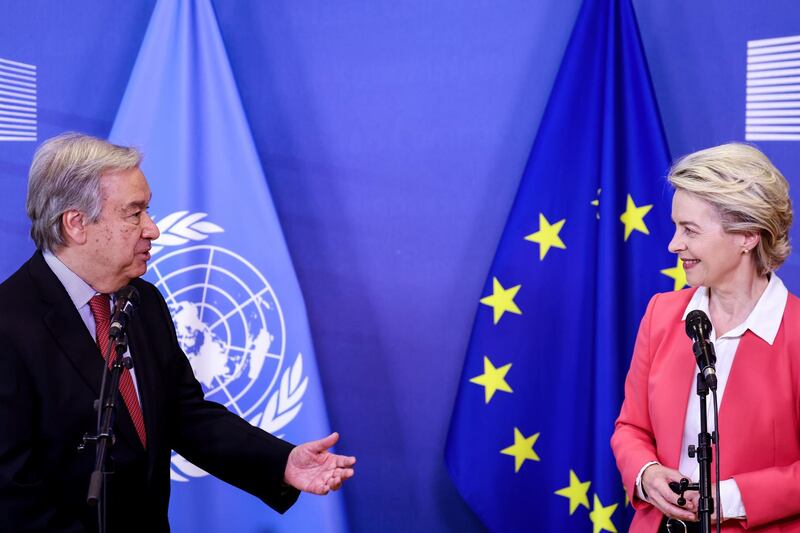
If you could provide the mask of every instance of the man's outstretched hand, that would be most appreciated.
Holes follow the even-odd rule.
[[[338,455],[327,451],[339,440],[339,434],[335,432],[322,439],[305,443],[297,446],[290,452],[284,474],[284,482],[301,491],[320,495],[324,495],[333,490],[338,490],[346,479],[351,478],[354,474],[353,466],[356,461],[355,457]]]

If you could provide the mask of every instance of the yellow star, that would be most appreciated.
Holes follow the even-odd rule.
[[[627,241],[629,236],[635,230],[639,231],[645,234],[649,235],[649,231],[644,221],[644,216],[653,208],[652,204],[638,207],[635,204],[630,194],[627,197],[627,202],[626,211],[620,216],[620,220],[625,224],[625,231],[624,240]]]
[[[514,301],[516,295],[520,289],[522,285],[517,285],[508,289],[504,289],[497,278],[493,278],[493,294],[480,299],[480,303],[492,307],[494,312],[494,324],[497,324],[505,312],[509,312],[517,314],[523,314]]]
[[[533,447],[540,435],[540,432],[526,438],[515,426],[514,431],[514,444],[500,451],[500,453],[515,457],[515,474],[519,471],[525,460],[539,461],[540,460]]]
[[[542,261],[551,247],[566,249],[566,247],[558,235],[565,223],[565,218],[551,225],[542,213],[539,214],[539,230],[529,235],[525,236],[525,240],[540,244],[540,259]]]
[[[596,493],[594,496],[594,507],[589,516],[593,524],[593,533],[598,533],[603,530],[609,531],[613,533],[616,533],[617,531],[611,519],[611,516],[617,508],[618,504],[614,504],[604,507],[601,503]]]
[[[599,208],[600,202],[600,196],[602,189],[598,187],[597,192],[597,197],[595,200],[591,201],[591,205]],[[599,211],[597,211],[596,213],[596,217],[599,221],[600,216]]]
[[[680,258],[678,258],[676,267],[661,270],[660,272],[665,275],[669,277],[674,279],[674,290],[676,291],[684,288],[687,284],[686,274],[684,269],[683,264]]]
[[[555,494],[569,498],[570,506],[570,514],[571,516],[580,504],[589,509],[589,503],[587,495],[591,481],[581,482],[573,470],[570,470],[570,482],[569,486],[556,491]]]
[[[505,377],[512,365],[511,363],[505,365],[499,368],[495,368],[489,358],[484,355],[484,373],[471,379],[469,381],[485,387],[485,402],[487,405],[497,390],[512,393],[512,390],[505,380]]]

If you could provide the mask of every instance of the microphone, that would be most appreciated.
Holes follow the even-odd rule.
[[[714,347],[709,338],[712,327],[711,323],[707,315],[702,310],[694,310],[689,313],[686,318],[686,333],[693,341],[693,351],[699,368],[703,375],[705,381],[710,390],[716,390],[717,386],[717,378],[715,369],[716,357]]]
[[[109,336],[113,339],[117,339],[125,330],[134,312],[138,307],[140,299],[138,291],[135,287],[128,285],[115,292],[115,307],[109,330]]]

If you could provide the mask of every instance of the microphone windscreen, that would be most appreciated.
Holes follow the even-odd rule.
[[[138,290],[134,287],[130,285],[127,285],[118,290],[115,294],[115,298],[118,306],[123,306],[127,303],[134,308],[138,308],[140,298]]]
[[[712,328],[711,323],[707,315],[702,310],[694,310],[689,313],[686,318],[686,332],[689,337],[695,340],[699,336],[703,339],[708,339]]]

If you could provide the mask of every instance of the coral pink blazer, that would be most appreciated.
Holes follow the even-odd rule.
[[[748,330],[741,337],[719,412],[721,479],[734,478],[740,490],[747,515],[746,521],[730,520],[723,523],[723,530],[733,531],[745,528],[755,531],[784,532],[800,532],[800,299],[790,294],[777,335],[772,346]],[[681,291],[658,294],[652,298],[640,325],[630,369],[626,379],[624,400],[611,443],[623,481],[636,512],[630,530],[636,532],[656,532],[663,516],[657,508],[635,497],[635,480],[642,466],[653,460],[671,468],[678,468],[686,408],[689,395],[694,393],[697,369],[682,318],[684,312],[696,288]]]

